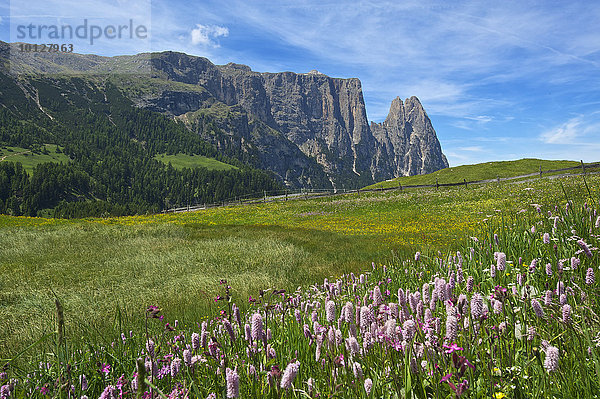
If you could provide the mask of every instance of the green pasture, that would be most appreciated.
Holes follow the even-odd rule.
[[[190,155],[178,153],[174,155],[160,154],[156,155],[155,159],[166,164],[171,164],[176,169],[203,167],[212,170],[220,170],[218,171],[236,169],[237,167],[219,161],[215,159],[199,155]]]
[[[62,152],[61,148],[59,152],[56,151],[58,147],[53,144],[45,144],[44,146],[47,153],[39,152],[40,151],[33,152],[29,149],[18,147],[4,146],[0,146],[0,162],[20,162],[27,173],[31,175],[35,167],[39,164],[49,162],[61,163],[66,163],[70,162],[69,157]]]
[[[466,182],[519,176],[533,173],[537,173],[541,170],[546,171],[580,166],[581,162],[561,160],[521,159],[514,161],[503,161],[489,162],[471,165],[465,165],[447,168],[428,174],[422,175],[406,176],[377,183],[365,188],[381,188],[398,187],[401,183],[403,186],[414,185],[435,185],[437,180],[438,184],[457,183],[461,183],[466,180]],[[581,173],[581,169],[567,172],[572,174]]]
[[[482,222],[502,212],[528,208],[533,204],[566,203],[567,198],[598,201],[600,179],[589,175],[586,181],[579,177],[558,180],[540,179],[523,183],[496,183],[466,188],[434,189],[346,195],[326,198],[218,208],[189,213],[101,219],[69,220],[0,216],[0,354],[11,353],[53,329],[53,309],[55,296],[63,301],[70,336],[101,341],[118,330],[139,328],[143,320],[143,310],[150,304],[159,305],[170,317],[186,322],[201,320],[216,306],[214,297],[223,290],[218,281],[227,278],[236,303],[246,304],[249,296],[255,297],[260,289],[275,288],[293,290],[298,286],[311,284],[327,277],[369,269],[372,262],[385,263],[395,255],[413,254],[415,250],[446,251],[457,247],[481,228]]]

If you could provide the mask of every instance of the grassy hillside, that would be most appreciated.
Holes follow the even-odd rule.
[[[407,176],[377,183],[365,188],[379,188],[398,187],[399,184],[406,185],[423,185],[436,184],[436,178],[439,184],[448,183],[462,183],[465,178],[467,182],[471,181],[510,177],[539,172],[540,166],[543,171],[579,166],[581,164],[575,161],[557,160],[525,159],[511,161],[500,161],[446,168],[429,174],[423,175]]]
[[[219,279],[227,278],[235,301],[244,304],[262,288],[280,288],[293,290],[300,285],[313,283],[325,277],[361,271],[373,262],[386,262],[392,254],[411,254],[416,250],[447,251],[456,247],[481,227],[482,221],[493,218],[499,208],[507,212],[529,207],[531,203],[565,203],[564,191],[553,181],[542,179],[534,182],[515,184],[504,183],[465,188],[360,194],[309,200],[212,209],[194,213],[101,219],[67,220],[0,216],[0,353],[10,353],[52,329],[54,294],[63,300],[68,317],[67,327],[71,337],[80,337],[93,331],[97,339],[113,334],[117,319],[128,329],[140,328],[144,307],[156,303],[175,319],[185,322],[201,320],[215,308],[214,296],[220,292]],[[572,199],[589,197],[582,178],[573,178],[562,181]],[[599,177],[588,177],[592,200],[597,201],[600,183]]]
[[[157,96],[166,90],[181,91],[200,93],[206,92],[206,89],[199,85],[189,84],[158,78],[153,78],[147,77],[141,80],[139,77],[128,74],[110,76],[111,81],[121,88],[128,97],[133,99],[147,97]]]
[[[39,152],[34,154],[31,150],[18,147],[4,146],[0,146],[0,162],[18,162],[22,163],[24,169],[31,175],[33,170],[36,165],[47,162],[64,163],[70,162],[70,158],[61,152],[56,153],[57,145],[46,144],[45,147],[47,154]]]
[[[190,155],[179,153],[175,155],[159,154],[153,158],[166,164],[172,163],[170,164],[176,169],[203,167],[212,170],[219,170],[217,171],[237,169],[239,168],[219,161],[215,159],[199,155]]]

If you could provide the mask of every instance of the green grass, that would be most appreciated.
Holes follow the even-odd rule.
[[[225,103],[215,102],[211,107],[199,109],[200,110],[189,112],[179,117],[179,118],[187,122],[194,122],[200,117],[205,115],[209,115],[216,118],[221,120],[231,118],[239,118],[243,116],[243,112],[238,109],[238,108],[226,105]]]
[[[62,397],[60,379],[79,396],[99,397],[107,385],[131,386],[137,358],[148,358],[166,369],[166,378],[152,378],[153,385],[171,397],[181,397],[180,387],[188,388],[188,397],[226,397],[225,368],[237,370],[241,397],[300,398],[301,391],[312,389],[311,397],[367,398],[374,397],[454,397],[458,386],[468,387],[461,397],[594,397],[600,388],[600,363],[597,345],[599,281],[590,281],[590,274],[599,267],[600,219],[595,212],[600,199],[600,176],[589,176],[482,185],[476,187],[373,193],[304,201],[215,209],[190,214],[79,220],[0,217],[0,353],[4,359],[55,328],[53,294],[62,300],[67,330],[62,345],[55,334],[29,349],[21,359],[6,366],[7,379],[17,378],[13,397]],[[281,371],[297,359],[299,363],[293,389],[284,389],[278,376],[272,385],[266,376],[276,364]],[[258,312],[269,339],[247,342],[243,324],[252,323]],[[225,319],[232,302],[245,308],[229,335]],[[165,320],[150,319],[148,329],[144,328],[144,308],[157,303]],[[206,328],[209,346],[187,349],[195,334]],[[172,365],[187,354],[196,355],[196,365],[183,364],[177,376]],[[350,345],[356,311],[361,306],[356,338],[358,349]],[[286,294],[258,294],[258,289],[285,288]],[[90,388],[83,390],[78,376],[86,374]],[[150,338],[156,346],[151,355],[144,350]],[[372,393],[364,391],[367,377],[372,383]],[[248,306],[248,294],[259,300]],[[428,235],[446,239],[429,242]],[[232,299],[225,292],[228,285],[232,286]],[[547,362],[555,352],[557,362]],[[213,300],[218,293],[227,300]],[[361,374],[352,371],[360,363]]]
[[[66,163],[70,162],[70,158],[63,153],[57,153],[56,150],[57,146],[53,144],[46,144],[45,147],[49,154],[33,153],[28,149],[17,147],[4,146],[0,147],[0,162],[20,162],[27,173],[31,175],[35,167],[39,164],[48,162],[61,163]]]
[[[53,293],[63,300],[69,316],[70,335],[80,336],[90,329],[109,332],[118,305],[123,314],[139,321],[145,305],[156,304],[183,320],[199,319],[209,313],[220,279],[227,278],[233,287],[236,300],[243,301],[261,289],[273,286],[290,288],[304,284],[306,275],[325,277],[334,270],[347,271],[358,269],[377,257],[376,250],[370,243],[355,237],[346,237],[333,233],[290,228],[245,226],[215,226],[160,223],[141,225],[104,225],[92,222],[77,223],[30,228],[4,228],[0,234],[0,273],[2,277],[0,299],[1,353],[6,353],[5,344],[13,348],[52,329]]]
[[[138,329],[144,307],[157,303],[171,316],[184,322],[198,320],[214,311],[214,297],[220,289],[218,281],[225,277],[233,288],[234,301],[244,304],[261,289],[273,287],[294,290],[297,286],[313,283],[325,277],[364,269],[374,262],[384,262],[393,254],[410,254],[417,250],[446,250],[454,248],[477,229],[481,221],[496,213],[495,209],[519,209],[529,204],[565,200],[563,192],[555,181],[543,180],[518,184],[490,184],[466,189],[460,188],[357,194],[327,198],[211,209],[194,213],[145,216],[105,219],[67,220],[0,216],[0,353],[10,353],[52,329],[53,294],[62,299],[68,317],[67,326],[71,337],[91,336],[99,340],[112,333],[116,315],[122,317],[126,329]],[[573,199],[590,197],[581,178],[564,179],[565,190]],[[597,199],[600,180],[596,177],[588,177],[591,197]]]
[[[217,170],[221,171],[226,170],[237,169],[237,167],[219,161],[215,159],[199,155],[188,155],[179,153],[175,155],[159,154],[155,156],[155,159],[166,164],[170,164],[176,169],[192,168],[201,167],[211,170]]]
[[[125,94],[130,98],[151,97],[159,96],[165,91],[183,91],[197,93],[202,93],[207,90],[199,85],[189,84],[158,78],[143,77],[145,79],[141,79],[136,75],[124,74],[122,75],[115,75],[110,78],[118,87],[122,88]],[[132,70],[134,68],[126,67],[128,70]]]
[[[429,174],[424,175],[406,176],[374,184],[364,188],[383,188],[398,187],[400,183],[404,186],[409,185],[427,185],[436,184],[436,178],[439,184],[450,183],[461,183],[465,180],[468,181],[475,181],[518,176],[533,173],[538,173],[541,166],[543,171],[579,166],[581,162],[561,160],[521,159],[514,161],[504,161],[492,162],[470,165],[465,165],[443,169]]]

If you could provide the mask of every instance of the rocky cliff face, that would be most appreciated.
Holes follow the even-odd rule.
[[[210,96],[229,107],[238,106],[247,114],[249,123],[243,122],[234,126],[220,123],[219,127],[231,138],[242,136],[244,143],[238,142],[240,149],[254,144],[262,155],[258,165],[273,171],[291,186],[302,186],[319,168],[324,172],[312,178],[312,184],[323,184],[324,179],[337,188],[359,187],[377,181],[407,175],[428,173],[449,166],[432,125],[418,98],[412,97],[403,102],[398,97],[393,101],[387,118],[382,124],[368,123],[360,80],[356,79],[335,79],[311,70],[308,74],[284,73],[258,73],[243,65],[231,64],[216,66],[205,59],[176,53],[162,53],[153,58],[153,68],[157,77],[202,86],[208,93],[197,93],[191,101],[187,93],[168,92],[150,100],[149,108],[184,118],[195,108],[211,109],[205,97]],[[269,140],[257,130],[260,126],[261,132],[270,131]],[[297,158],[292,166],[289,159],[281,159],[280,156]],[[164,104],[167,97],[169,105]]]
[[[333,79],[321,74],[304,74],[282,73],[263,75],[267,95],[270,99],[271,113],[278,129],[304,153],[316,159],[331,179],[334,185],[347,187],[352,186],[352,182],[365,183],[372,179],[369,169],[370,163],[368,148],[373,148],[375,143],[369,129],[359,79]]]
[[[390,173],[393,177],[428,173],[447,167],[448,163],[442,152],[440,144],[430,120],[417,97],[408,98],[403,102],[398,96],[392,103],[386,120],[382,124],[372,123],[370,127],[377,142],[378,146],[375,152],[372,167],[373,173],[377,180],[387,179]]]
[[[121,68],[133,65],[152,72],[151,76],[127,76],[116,83],[138,106],[173,116],[222,149],[241,154],[255,166],[272,171],[285,183],[294,187],[322,187],[353,188],[404,175],[428,173],[448,166],[430,120],[416,96],[403,101],[397,97],[392,103],[388,117],[382,124],[368,123],[360,81],[356,79],[337,79],[312,71],[306,74],[290,73],[257,73],[246,66],[232,63],[218,67],[206,59],[173,52],[162,52],[151,56],[104,57],[73,55],[75,62],[64,55],[52,60],[39,56],[40,71],[64,71],[67,66],[75,71],[79,68],[114,77]],[[26,60],[27,68],[31,71],[32,60]]]

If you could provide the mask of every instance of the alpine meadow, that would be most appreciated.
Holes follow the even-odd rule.
[[[357,397],[394,397],[394,393],[424,397],[469,396],[545,397],[549,395],[577,395],[584,386],[591,398],[598,389],[596,272],[600,217],[597,213],[600,185],[597,176],[577,176],[556,180],[545,179],[516,183],[497,183],[463,188],[361,193],[326,198],[218,208],[190,213],[80,220],[2,217],[1,221],[2,301],[2,353],[8,354],[4,375],[14,397],[61,395],[134,395],[140,385],[151,395],[205,397],[227,393],[244,397],[348,396]],[[135,360],[146,357],[150,372],[142,374]],[[66,388],[54,382],[65,380]]]
[[[600,92],[598,88],[600,3],[573,0],[568,3],[418,0],[373,2],[165,0],[15,0],[0,2],[0,399],[492,399],[600,398]]]

